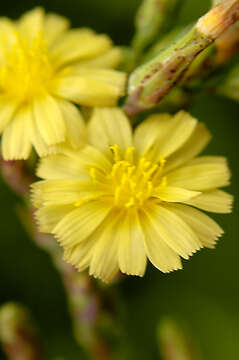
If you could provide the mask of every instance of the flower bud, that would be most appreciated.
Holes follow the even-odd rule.
[[[42,350],[38,340],[37,334],[35,329],[32,324],[31,318],[29,314],[27,309],[17,304],[13,303],[7,303],[1,307],[0,312],[0,339],[2,343],[3,347],[5,351],[8,356],[9,360],[39,360],[43,359],[42,354]]]
[[[129,80],[128,90],[129,94],[128,100],[125,106],[126,113],[131,116],[147,109],[154,107],[174,86],[178,84],[184,74],[187,70],[194,59],[228,28],[239,19],[239,0],[225,0],[209,11],[206,15],[199,19],[196,25],[192,29],[173,44],[163,51],[150,61],[136,69],[132,74]]]
[[[199,360],[200,358],[198,350],[192,343],[191,338],[183,328],[173,319],[169,318],[165,318],[159,323],[157,335],[159,347],[162,357],[162,359],[167,360]]]
[[[133,43],[134,47],[138,50],[142,49],[153,41],[160,31],[164,30],[170,27],[170,25],[174,19],[173,14],[178,7],[180,0],[143,0],[136,17],[136,34]]]

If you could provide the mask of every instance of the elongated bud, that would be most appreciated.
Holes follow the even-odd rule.
[[[142,58],[141,64],[145,63],[151,60],[155,57],[162,51],[167,48],[174,42],[175,42],[175,39],[180,38],[189,30],[189,29],[188,25],[185,29],[185,27],[177,27],[173,29],[163,36],[155,43],[154,42],[153,46],[149,48]]]
[[[230,72],[224,80],[221,86],[217,88],[217,93],[221,94],[230,98],[238,102],[239,102],[239,65],[236,65]]]
[[[238,22],[232,26],[219,37],[215,42],[216,51],[216,55],[214,61],[215,66],[220,66],[226,63],[231,60],[232,57],[238,52],[239,48],[239,22]]]
[[[190,92],[189,91],[185,91],[182,87],[175,87],[160,103],[157,107],[157,109],[161,112],[173,112],[178,111],[184,107],[189,105],[192,100],[192,96]]]
[[[121,46],[120,48],[122,56],[122,60],[119,68],[120,70],[125,72],[128,73],[132,72],[136,65],[135,66],[136,55],[134,49],[131,47]]]
[[[30,316],[27,310],[23,307],[17,304],[13,303],[9,303],[2,306],[0,310],[0,339],[2,343],[3,347],[5,351],[8,356],[9,360],[39,360],[43,359],[42,350],[37,336],[36,331],[32,324]]]
[[[196,25],[189,32],[167,49],[161,53],[149,62],[136,69],[130,77],[128,90],[129,96],[125,106],[126,113],[131,116],[147,109],[154,107],[180,80],[194,59],[231,25],[239,19],[239,0],[224,0],[210,11],[198,21]]]
[[[198,360],[201,358],[198,349],[192,343],[191,339],[185,331],[174,319],[166,318],[159,323],[158,329],[157,336],[159,347],[163,360]]]
[[[179,85],[189,87],[194,86],[201,82],[208,73],[209,72],[213,70],[212,63],[212,59],[214,55],[215,51],[215,49],[214,44],[213,44],[209,46],[196,57],[187,70],[183,75],[179,82]]]
[[[213,7],[220,3],[222,0],[212,0],[212,7]]]
[[[179,0],[143,0],[141,5],[136,16],[136,33],[133,41],[133,45],[137,50],[141,50],[155,39],[156,36],[158,36],[161,30],[169,28],[171,23],[174,19],[173,15],[178,6],[180,2]]]
[[[196,27],[199,32],[204,34],[208,36],[214,40],[239,19],[239,0],[225,0],[220,2],[210,11],[198,21]]]

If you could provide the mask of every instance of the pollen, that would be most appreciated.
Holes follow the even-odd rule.
[[[52,85],[52,81],[54,77],[54,69],[51,63],[47,45],[41,33],[38,34],[36,38],[30,41],[24,39],[17,33],[15,34],[16,40],[11,49],[5,49],[5,64],[0,69],[0,89],[8,96],[16,99],[20,103],[29,102],[36,96],[38,96],[49,90]],[[2,45],[4,45],[4,39],[2,39]]]
[[[142,207],[147,200],[152,197],[155,190],[167,186],[167,182],[166,177],[162,176],[163,169],[165,164],[165,159],[162,157],[157,165],[143,157],[135,161],[134,151],[135,151],[134,147],[129,147],[121,157],[118,145],[114,145],[109,147],[112,151],[113,163],[111,171],[108,175],[104,173],[99,169],[94,167],[90,168],[90,174],[92,181],[98,184],[99,188],[101,188],[105,198],[111,199],[113,206],[121,208],[129,208],[134,207],[138,208]]]

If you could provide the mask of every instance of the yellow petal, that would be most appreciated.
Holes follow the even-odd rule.
[[[0,34],[5,43],[5,41],[7,41],[9,35],[13,37],[15,42],[16,38],[16,26],[15,22],[8,18],[4,17],[0,17]],[[6,44],[1,42],[1,46]],[[6,37],[4,37],[4,34],[6,34]]]
[[[35,216],[39,227],[39,232],[51,233],[54,228],[61,219],[73,210],[76,208],[72,205],[53,205],[49,206],[46,206],[36,210]]]
[[[80,112],[77,108],[77,107],[70,103],[70,102],[62,100],[58,100],[58,105],[61,111],[66,127],[66,142],[67,142],[74,148],[79,148],[86,144],[87,140],[86,126]]]
[[[49,145],[53,145],[64,141],[66,136],[66,128],[62,114],[58,105],[53,97],[47,95],[42,97],[35,100],[34,105],[34,114],[39,131],[45,142]]]
[[[69,28],[70,24],[68,20],[64,17],[51,13],[53,14],[47,14],[45,18],[44,25],[44,37],[49,45],[51,45]]]
[[[82,149],[78,150],[74,150],[68,147],[61,146],[61,152],[66,157],[59,158],[59,171],[66,175],[68,172],[74,174],[75,170],[77,173],[74,177],[91,179],[90,170],[93,167],[98,169],[106,173],[110,172],[112,168],[112,164],[106,156],[96,148],[90,146],[86,146]],[[58,168],[51,171],[50,167],[52,166],[52,162],[49,158],[49,169],[46,169],[46,173],[41,173],[43,177],[48,176],[55,177],[54,172],[58,175]],[[69,170],[68,168],[68,164],[65,163],[69,160]],[[42,163],[48,163],[47,161]]]
[[[181,188],[169,186],[165,186],[166,187],[160,187],[154,191],[153,190],[152,196],[158,198],[163,201],[170,202],[184,202],[196,197],[201,194],[200,192],[192,191]]]
[[[96,108],[94,110],[88,126],[89,134],[89,142],[104,152],[109,152],[109,146],[117,144],[122,155],[126,151],[128,147],[132,146],[132,130],[129,121],[122,111],[118,108]]]
[[[31,146],[31,141],[29,129],[28,113],[27,113],[24,108],[19,110],[13,119],[8,125],[3,134],[2,139],[2,148],[3,158],[6,160],[11,160],[26,159],[29,157],[32,145]]]
[[[0,96],[0,134],[12,119],[17,108],[17,103],[10,101],[5,97],[4,96]]]
[[[107,83],[111,85],[115,86],[121,89],[122,94],[124,94],[124,89],[126,81],[126,74],[122,72],[110,69],[92,68],[84,67],[80,65],[72,67],[72,74],[78,76],[82,77],[89,79],[96,80],[103,83]]]
[[[168,129],[172,116],[168,114],[155,114],[150,116],[139,125],[136,129],[134,133],[134,140],[133,138],[134,145],[139,156],[143,156],[155,143],[160,138],[164,136]]]
[[[92,59],[84,60],[80,62],[80,66],[84,66],[94,68],[117,68],[121,62],[122,60],[122,53],[119,47],[113,47],[103,54],[93,58]]]
[[[117,83],[113,84],[108,81],[104,81],[85,76],[72,76],[61,77],[58,82],[57,87],[55,90],[55,94],[61,97],[79,104],[87,106],[114,106],[120,96],[124,95],[124,88],[121,84],[120,87]],[[121,81],[117,82],[124,85],[125,79],[125,75],[120,73]]]
[[[114,221],[115,224],[116,217],[110,213],[101,224],[97,227],[95,231],[92,232],[89,237],[73,246],[66,246],[64,254],[64,260],[70,263],[76,267],[78,271],[83,271],[89,266],[93,256],[94,248],[96,244],[100,239],[105,229],[111,226]],[[107,275],[103,280],[107,281]]]
[[[142,124],[136,129],[134,140],[135,145],[137,150],[140,155],[144,155],[148,151],[147,157],[150,157],[154,161],[159,161],[160,156],[167,157],[179,149],[189,138],[192,134],[197,124],[196,120],[184,111],[181,111],[171,118],[169,114],[158,114],[151,116]]]
[[[46,180],[38,182],[32,185],[33,193],[33,200],[36,206],[38,206],[39,202],[44,206],[57,205],[71,204],[75,204],[82,200],[91,196],[97,196],[99,190],[95,185],[88,181],[84,181],[77,179],[59,179],[57,180]]]
[[[221,156],[202,156],[195,158],[190,161],[187,165],[191,165],[208,164],[216,164],[214,163],[221,164],[225,164],[227,163],[227,159],[225,157]]]
[[[45,156],[48,154],[53,154],[57,152],[57,148],[54,146],[48,146],[41,135],[40,131],[36,122],[36,120],[33,113],[33,109],[29,106],[28,109],[29,126],[28,124],[31,141],[36,151],[40,157]]]
[[[186,143],[177,151],[172,155],[168,158],[164,168],[165,173],[174,169],[186,163],[195,157],[200,154],[200,153],[206,146],[209,142],[211,138],[210,132],[209,132],[207,128],[203,123],[198,123],[193,133]]]
[[[233,196],[221,190],[214,190],[203,193],[197,197],[184,202],[188,204],[199,208],[206,211],[218,213],[230,213],[232,210]]]
[[[181,256],[186,259],[202,247],[202,245],[196,235],[188,225],[178,216],[174,212],[169,210],[166,206],[151,204],[145,209],[145,213],[152,226],[159,236],[163,239],[168,246]]]
[[[83,149],[77,150],[72,150],[69,148],[63,148],[63,150],[64,154],[70,157],[70,158],[81,166],[79,176],[86,175],[90,178],[90,169],[93,167],[107,173],[108,172],[112,169],[112,164],[102,152],[92,146],[88,145],[89,146],[85,146]]]
[[[75,210],[74,210],[63,218],[56,226],[53,231],[60,243],[64,246],[73,246],[78,244],[92,234],[95,229],[101,224],[106,217],[110,211],[109,205],[102,203],[98,201],[93,201],[84,203]]]
[[[95,34],[92,30],[88,29],[74,29],[76,30],[71,30],[64,34],[55,45],[52,52],[52,58],[54,62],[58,67],[74,61],[89,59],[96,56],[100,55],[109,50],[112,45],[112,43],[108,36]]]
[[[78,155],[79,161],[87,167],[89,172],[90,167],[96,167],[104,171],[108,172],[110,168],[111,170],[112,165],[106,157],[98,149],[91,146],[86,146],[88,147],[84,147],[81,151],[80,150]]]
[[[123,216],[122,222],[120,222],[116,237],[118,238],[118,255],[119,267],[122,272],[131,275],[143,276],[145,272],[147,260],[145,251],[144,242],[144,236],[138,217],[137,210],[129,210],[127,214]]]
[[[189,206],[183,205],[178,205],[174,204],[169,206],[169,210],[170,209],[187,223],[197,235],[201,242],[204,247],[213,248],[218,238],[224,233],[220,226],[212,219],[208,216],[200,211],[197,210]]]
[[[118,238],[116,235],[116,229],[119,225],[118,223],[120,215],[112,214],[108,219],[102,226],[98,234],[93,234],[97,239],[92,254],[89,273],[95,277],[100,279],[106,282],[109,282],[119,269],[118,262],[117,254],[118,244]]]
[[[30,39],[36,38],[39,35],[43,28],[45,14],[43,9],[39,7],[25,13],[20,19],[18,22],[18,27],[21,34],[23,38]]]
[[[161,271],[165,273],[172,272],[170,271],[181,269],[182,267],[181,261],[179,255],[166,244],[164,240],[158,232],[153,227],[150,220],[146,217],[142,211],[140,216],[140,220],[145,237],[145,245],[146,253],[151,263],[157,268]]]
[[[94,232],[91,236],[78,244],[72,247],[67,247],[64,252],[64,260],[69,263],[75,266],[80,272],[86,269],[90,264],[94,248],[95,243],[97,242],[98,238]]]
[[[182,147],[190,137],[194,131],[197,125],[197,120],[184,111],[180,111],[171,119],[168,130],[167,134],[162,138],[158,141],[154,151],[155,153],[155,161],[158,161],[160,158],[160,156],[167,157],[169,156]]]
[[[69,178],[70,179],[74,178],[79,179],[83,179],[86,178],[82,176],[82,172],[85,168],[82,169],[82,163],[78,160],[77,162],[75,158],[72,158],[63,154],[55,154],[46,157],[41,160],[37,169],[37,175],[42,178],[47,179],[65,179]]]
[[[11,51],[13,45],[16,43],[17,39],[17,30],[14,22],[6,18],[1,17],[0,20],[0,40],[1,38],[0,45],[0,62],[1,64],[5,64],[9,53],[9,51]]]
[[[197,163],[190,164],[186,166],[173,171],[167,174],[167,178],[168,184],[173,186],[186,188],[190,190],[194,190],[203,191],[225,186],[229,184],[230,174],[228,167],[225,160],[222,162],[214,161],[206,161],[202,163]]]

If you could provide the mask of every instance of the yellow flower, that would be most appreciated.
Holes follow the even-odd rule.
[[[2,144],[3,157],[7,160],[18,159],[26,159],[29,155],[33,144],[40,157],[56,150],[53,145],[67,141],[74,147],[82,146],[82,134],[84,130],[84,124],[80,113],[72,103],[89,106],[114,106],[117,100],[124,92],[125,74],[111,69],[117,66],[121,59],[120,49],[113,47],[111,41],[106,35],[97,35],[91,30],[86,28],[69,30],[69,24],[66,19],[54,14],[45,15],[43,9],[37,8],[23,15],[19,20],[14,22],[5,18],[0,18],[0,131],[3,131]]]
[[[229,184],[230,173],[224,157],[205,156],[197,157],[210,140],[210,135],[206,127],[188,114],[182,111],[174,116],[163,114],[152,115],[136,128],[133,135],[129,121],[119,108],[95,108],[88,126],[89,144],[80,151],[65,149],[62,154],[51,155],[41,160],[38,170],[38,175],[46,180],[33,184],[33,203],[37,207],[36,216],[41,231],[53,233],[65,250],[65,259],[80,271],[89,267],[90,274],[108,282],[118,270],[126,274],[144,276],[147,257],[155,267],[165,273],[182,268],[180,257],[186,259],[202,247],[213,248],[218,238],[222,235],[223,231],[210,217],[197,209],[219,213],[230,213],[232,203],[232,196],[218,189]]]

